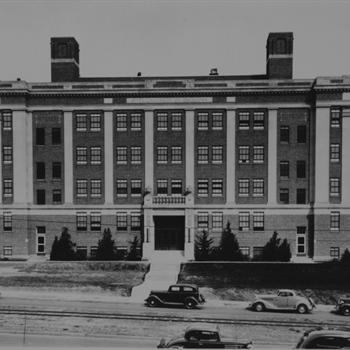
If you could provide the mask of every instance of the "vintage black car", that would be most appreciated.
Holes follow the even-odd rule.
[[[252,343],[251,341],[243,341],[241,342],[229,339],[230,338],[221,338],[219,327],[215,325],[211,324],[196,324],[188,327],[185,331],[184,335],[175,337],[168,341],[166,341],[163,337],[157,347],[158,348],[226,348],[236,349],[243,348],[250,348]]]
[[[190,284],[174,284],[169,287],[168,290],[152,290],[149,295],[147,299],[145,299],[146,303],[151,307],[154,307],[164,305],[183,305],[187,308],[190,309],[194,308],[199,305],[204,304],[205,300],[203,296],[199,291],[198,285]]]
[[[350,296],[346,296],[339,298],[339,299],[335,307],[336,311],[337,312],[338,312],[345,316],[350,316]]]

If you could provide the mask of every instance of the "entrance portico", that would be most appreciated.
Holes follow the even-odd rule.
[[[193,200],[192,193],[186,196],[168,197],[155,197],[148,193],[144,198],[144,231],[143,254],[143,259],[147,260],[151,260],[155,252],[168,251],[180,251],[186,260],[194,260],[194,229]]]

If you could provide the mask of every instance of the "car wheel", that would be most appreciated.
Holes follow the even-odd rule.
[[[258,312],[264,311],[265,307],[265,305],[263,303],[259,302],[255,304],[254,305],[254,310]]]
[[[350,306],[343,306],[341,309],[342,314],[346,316],[350,316]]]
[[[193,309],[196,305],[196,304],[193,300],[189,299],[187,300],[185,300],[185,307],[188,309]]]
[[[301,304],[297,307],[297,309],[298,313],[303,314],[305,314],[308,310],[306,306],[307,305]]]
[[[150,307],[154,307],[158,306],[158,300],[154,297],[150,297],[148,300],[148,304]]]

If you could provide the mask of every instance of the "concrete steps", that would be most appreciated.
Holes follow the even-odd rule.
[[[147,298],[151,290],[167,290],[170,285],[176,283],[178,279],[178,275],[180,271],[181,263],[186,261],[184,258],[182,251],[157,251],[152,255],[152,259],[150,261],[150,271],[146,274],[144,282],[140,285],[133,288],[131,295],[132,298]]]

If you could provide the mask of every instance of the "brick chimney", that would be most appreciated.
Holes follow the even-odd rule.
[[[51,82],[70,82],[77,81],[80,75],[79,72],[79,45],[75,38],[71,37],[61,37],[57,38],[51,38]]]
[[[281,33],[270,33],[267,40],[267,44],[266,49],[267,55],[266,72],[268,79],[293,79],[293,32],[283,32]]]

